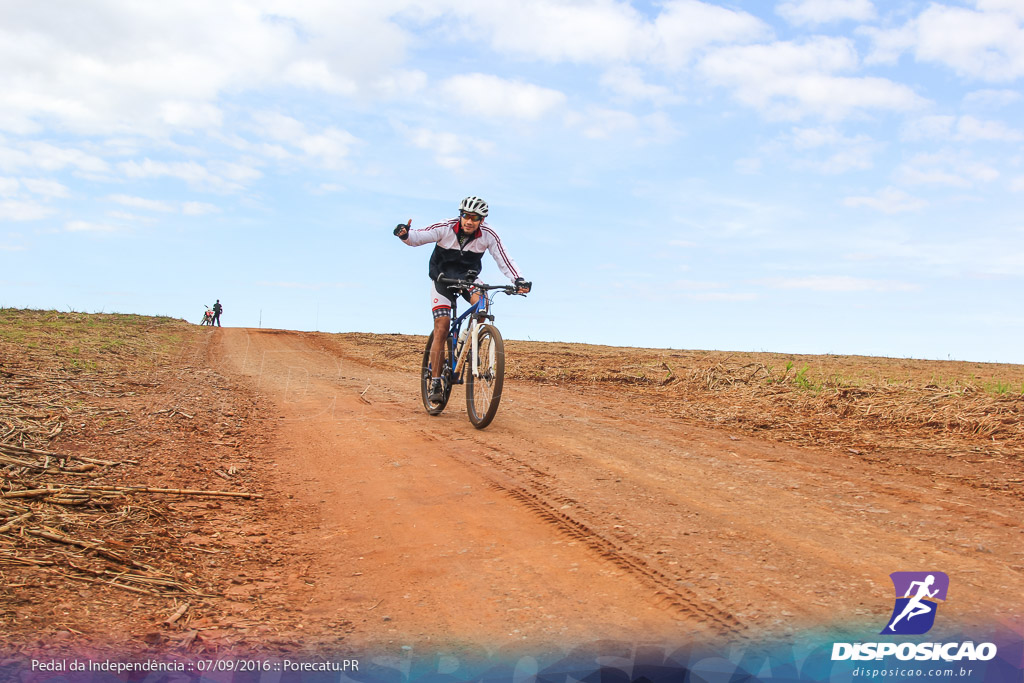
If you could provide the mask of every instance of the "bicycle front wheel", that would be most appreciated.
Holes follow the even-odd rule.
[[[468,368],[466,374],[466,390],[467,410],[470,421],[478,429],[482,429],[489,425],[494,418],[498,408],[502,392],[505,361],[503,340],[497,328],[492,325],[483,325],[478,332],[478,351],[475,361],[475,368]]]
[[[447,343],[443,344],[441,358],[441,369],[440,376],[442,380],[443,394],[440,401],[430,401],[428,398],[432,376],[430,357],[434,336],[432,332],[428,337],[426,347],[424,351],[421,368],[421,395],[423,404],[428,414],[433,415],[439,415],[447,405],[452,390],[451,373],[451,360],[449,347]]]

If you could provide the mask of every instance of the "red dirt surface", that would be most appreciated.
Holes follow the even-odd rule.
[[[187,652],[250,649],[318,652],[445,648],[559,649],[600,640],[665,643],[784,638],[819,629],[877,635],[892,608],[891,571],[944,571],[951,577],[951,591],[933,635],[1024,630],[1024,540],[1019,419],[1022,397],[935,384],[939,364],[908,370],[906,395],[871,383],[868,369],[854,392],[855,367],[869,368],[876,360],[833,359],[846,375],[846,395],[819,373],[817,391],[792,392],[793,370],[778,382],[744,379],[753,371],[781,377],[782,363],[736,361],[707,354],[509,342],[509,374],[497,419],[484,431],[470,426],[459,387],[441,417],[424,414],[417,377],[423,337],[187,328],[169,361],[124,367],[89,404],[123,411],[115,424],[86,420],[51,441],[50,450],[138,464],[106,470],[89,481],[259,493],[256,500],[153,495],[133,525],[109,536],[191,589],[155,596],[69,578],[62,565],[28,567],[0,559],[0,643],[8,653],[31,653],[68,645],[95,651],[165,649]],[[12,359],[10,345],[0,375],[9,390],[33,361]],[[0,536],[0,552],[23,553],[35,542]],[[911,401],[931,401],[932,415],[884,404]],[[186,601],[190,606],[174,623],[162,623]]]

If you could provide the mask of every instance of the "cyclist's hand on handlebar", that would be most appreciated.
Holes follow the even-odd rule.
[[[515,280],[514,284],[516,288],[516,294],[525,294],[530,292],[532,288],[532,283],[527,281],[520,277]]]
[[[409,235],[409,230],[411,226],[411,218],[407,224],[398,224],[392,233],[396,236],[403,240],[407,240]]]

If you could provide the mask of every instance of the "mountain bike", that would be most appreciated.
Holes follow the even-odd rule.
[[[439,278],[438,283],[447,285],[454,291],[474,291],[481,294],[479,300],[460,316],[456,317],[453,309],[452,321],[441,357],[442,398],[438,401],[428,401],[432,376],[430,358],[434,337],[430,334],[424,351],[421,370],[421,394],[424,406],[429,415],[439,415],[447,405],[454,385],[465,384],[467,411],[470,422],[479,430],[489,425],[495,417],[502,393],[505,361],[503,338],[494,323],[494,316],[491,312],[494,292],[502,292],[509,295],[520,295],[513,285],[489,285],[477,282],[471,273],[468,279]]]

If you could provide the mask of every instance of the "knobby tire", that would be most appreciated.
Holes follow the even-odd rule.
[[[502,393],[505,361],[503,340],[497,328],[490,324],[481,326],[478,336],[477,377],[469,367],[465,372],[467,409],[470,421],[478,430],[487,427],[495,417]]]
[[[441,359],[442,368],[441,377],[444,390],[442,400],[438,403],[429,402],[428,397],[432,375],[430,365],[430,354],[434,338],[432,332],[428,337],[421,365],[421,398],[427,413],[431,415],[439,415],[447,405],[452,389],[451,374],[450,370],[451,366],[450,348],[448,344],[444,343]]]

